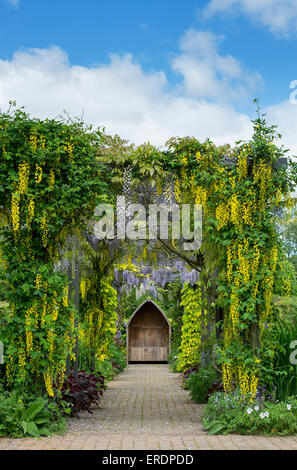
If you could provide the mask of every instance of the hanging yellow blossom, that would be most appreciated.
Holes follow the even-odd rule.
[[[41,288],[43,284],[42,279],[42,277],[40,273],[39,272],[36,276],[35,281],[35,285],[36,289],[40,289]]]
[[[54,187],[55,181],[55,173],[53,169],[51,169],[49,175],[49,190],[52,191]]]
[[[242,400],[249,400],[251,403],[256,397],[258,382],[258,378],[254,370],[250,371],[246,370],[245,366],[241,364],[238,368],[239,381],[240,389]],[[257,358],[255,361],[257,367],[259,361]]]
[[[68,307],[68,285],[65,285],[63,289],[64,292],[63,293],[62,303],[64,307]]]
[[[26,355],[26,352],[22,345],[18,350],[18,364],[21,374],[20,374],[23,379],[25,375]]]
[[[251,401],[252,401],[256,398],[257,390],[257,389],[259,378],[254,374],[251,375],[250,383],[250,387]]]
[[[246,239],[245,238],[243,243],[238,243],[238,251],[239,269],[238,267],[239,273],[241,273],[244,279],[245,284],[247,284],[250,278],[250,266],[249,261],[247,257],[248,253],[248,240]]]
[[[247,201],[242,204],[242,218],[244,222],[248,225],[252,226],[254,225],[253,216],[253,202],[251,201]]]
[[[52,329],[49,329],[47,333],[47,340],[49,347],[49,359],[52,360],[52,357],[54,349],[54,333]]]
[[[86,281],[84,280],[83,279],[80,283],[80,288],[81,296],[82,300],[84,300],[86,296]]]
[[[58,369],[56,381],[56,387],[60,390],[62,389],[65,378],[66,367],[66,363],[64,362],[63,362],[59,365]]]
[[[227,256],[227,278],[230,286],[231,282],[232,284],[233,276],[233,268],[232,259],[233,255],[232,253],[232,249],[230,245],[228,245],[226,250]]]
[[[15,313],[15,303],[12,303],[10,309],[10,316],[13,317]]]
[[[242,216],[240,204],[239,202],[236,194],[233,194],[230,201],[230,219],[231,221],[238,230],[240,230],[241,226],[241,216]]]
[[[37,164],[36,163],[35,170],[35,181],[38,185],[42,180],[42,173],[43,175],[42,168]]]
[[[47,240],[48,232],[48,227],[47,216],[45,212],[44,212],[42,217],[40,225],[42,233],[42,243],[43,247],[46,247],[48,243],[48,238]]]
[[[26,320],[26,348],[27,354],[31,354],[30,353],[33,347],[33,334],[30,328],[31,324],[31,316],[32,310],[30,307],[27,311],[25,316]]]
[[[244,370],[243,366],[241,366],[238,368],[239,378],[239,382],[242,398],[246,398],[249,396],[250,388],[249,379],[249,375],[247,371],[245,370]]]
[[[216,218],[219,223],[217,227],[217,230],[219,230],[228,224],[229,218],[229,213],[228,204],[226,204],[223,202],[216,207]]]
[[[271,251],[271,266],[272,272],[274,272],[276,268],[277,264],[278,256],[278,251],[277,246],[273,246],[272,250]]]
[[[202,159],[202,157],[200,152],[199,150],[196,154],[196,160],[198,164]]]
[[[195,199],[195,203],[198,204],[200,204],[205,207],[207,202],[208,195],[207,194],[207,190],[203,187],[198,185]]]
[[[28,208],[27,225],[29,227],[34,217],[35,203],[33,198],[31,197],[29,201]]]
[[[19,170],[18,174],[19,180],[19,193],[21,194],[25,194],[27,193],[29,178],[30,171],[30,167],[29,163],[25,162],[19,164]]]
[[[69,143],[71,142],[67,141],[64,147],[64,149],[66,152],[70,161],[72,162],[73,160],[73,155],[74,143]]]
[[[232,332],[232,326],[229,320],[228,322],[227,319],[225,319],[224,324],[224,343],[225,347],[228,347],[231,343],[233,335]]]
[[[35,132],[31,131],[33,132],[30,132],[30,136],[29,138],[31,147],[34,153],[35,152],[37,151],[37,142],[38,140]]]
[[[244,151],[241,151],[238,158],[237,167],[237,171],[239,180],[245,178],[246,178],[248,170],[247,163],[247,156],[246,156]]]
[[[20,224],[19,202],[19,198],[18,194],[12,194],[11,210],[12,224],[13,229],[16,233],[19,230]]]
[[[182,158],[182,162],[184,166],[187,166],[188,164],[188,160],[186,155],[183,155]]]
[[[253,298],[256,298],[258,291],[259,282],[257,281],[254,285],[252,289],[252,292]]]
[[[256,243],[254,246],[253,257],[251,265],[251,268],[253,276],[256,274],[259,266],[260,256],[260,252],[259,247]]]
[[[52,397],[54,396],[54,394],[52,386],[52,380],[51,376],[50,371],[48,368],[45,374],[44,373],[44,378],[46,390],[49,396]]]
[[[46,138],[45,140],[44,136],[40,135],[39,142],[40,147],[41,149],[45,149],[46,145]]]
[[[230,301],[231,302],[230,307],[230,319],[232,323],[233,334],[235,337],[236,333],[236,329],[239,318],[239,313],[238,309],[239,305],[239,299],[235,292],[234,293],[234,289],[231,294]]]
[[[232,365],[227,363],[222,364],[223,380],[224,391],[227,393],[231,392],[232,389],[233,375]]]
[[[52,317],[53,321],[56,321],[58,317],[59,307],[54,297],[52,300],[52,307],[51,305],[52,311]]]
[[[13,365],[13,356],[9,355],[8,360],[6,364],[6,374],[7,380],[9,384],[12,384],[12,378],[14,366]]]
[[[42,298],[42,309],[41,320],[41,324],[42,326],[45,320],[45,316],[47,312],[47,298],[46,293]]]

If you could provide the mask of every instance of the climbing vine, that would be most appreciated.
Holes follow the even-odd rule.
[[[183,371],[200,362],[201,344],[201,293],[200,284],[192,286],[186,283],[182,290],[181,303],[180,305],[185,309],[182,317],[181,338],[181,343],[179,350],[177,369],[179,371]]]
[[[5,336],[6,375],[8,384],[36,390],[46,389],[49,396],[54,396],[54,384],[58,389],[62,386],[67,355],[73,354],[74,309],[68,302],[67,294],[68,288],[67,279],[56,269],[67,233],[74,227],[80,227],[87,221],[95,206],[96,194],[100,192],[101,186],[93,144],[100,140],[100,133],[90,133],[81,123],[66,123],[62,121],[32,119],[21,110],[1,115],[0,120],[0,199],[1,221],[0,245],[2,268],[1,274],[6,286],[6,297],[10,305],[9,313],[5,319]]]
[[[96,358],[100,362],[104,360],[108,355],[109,347],[113,342],[117,332],[117,291],[112,287],[110,279],[99,280],[95,294],[96,302],[90,302],[90,298],[93,292],[89,291],[89,303],[85,305],[84,311],[84,315],[80,324],[80,331],[81,339],[85,341],[85,344],[89,352],[89,366],[94,369],[94,362]]]
[[[209,140],[202,144],[194,140],[182,141],[176,140],[170,144],[175,146],[175,153],[179,161],[179,173],[181,178],[176,177],[175,188],[176,199],[182,201],[181,195],[187,191],[187,196],[203,207],[204,231],[204,242],[200,251],[203,255],[204,261],[200,268],[205,279],[210,269],[209,260],[214,272],[218,273],[216,280],[216,288],[218,295],[216,303],[224,308],[224,322],[223,327],[224,345],[221,356],[225,390],[229,391],[235,384],[239,385],[243,395],[255,396],[260,373],[261,361],[260,355],[261,333],[269,320],[275,273],[279,262],[281,249],[276,228],[276,215],[292,205],[292,194],[296,178],[295,165],[283,158],[285,152],[274,143],[277,137],[274,126],[268,127],[264,119],[260,116],[254,122],[254,135],[249,143],[239,143],[233,150],[228,146],[216,148]]]

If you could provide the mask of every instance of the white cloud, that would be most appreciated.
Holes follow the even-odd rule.
[[[259,22],[270,29],[273,33],[286,35],[297,30],[297,0],[210,0],[210,1],[204,10],[204,16],[207,18],[219,12],[226,13],[242,13],[250,18],[254,21]]]
[[[172,67],[181,74],[181,81],[178,87],[171,88],[164,71],[144,71],[140,64],[129,54],[121,55],[111,55],[108,63],[90,67],[75,66],[70,63],[67,54],[57,46],[46,49],[34,49],[16,52],[10,60],[0,60],[0,106],[2,110],[7,109],[9,100],[16,100],[18,106],[23,106],[32,116],[54,118],[65,110],[72,116],[81,116],[83,111],[86,122],[105,127],[107,132],[112,134],[116,133],[138,144],[148,141],[160,147],[172,136],[194,136],[202,140],[208,137],[218,144],[233,143],[237,140],[250,138],[252,127],[249,115],[238,112],[233,101],[244,95],[259,82],[258,74],[250,73],[247,77],[242,65],[233,57],[219,55],[218,48],[221,39],[209,33],[197,32],[190,30],[183,37],[180,44],[181,52],[173,59]],[[279,129],[283,136],[284,145],[297,154],[297,105],[290,104],[289,96],[292,91],[288,88],[288,102],[276,104],[265,110],[270,122],[279,125]]]
[[[211,34],[189,30],[180,41],[181,53],[174,58],[172,66],[181,76],[180,86],[171,88],[163,71],[144,71],[140,64],[136,62],[130,54],[120,55],[111,55],[109,63],[91,67],[83,67],[70,64],[66,53],[58,47],[52,47],[48,49],[34,49],[16,52],[11,60],[0,60],[0,84],[2,84],[2,94],[0,88],[0,107],[6,109],[9,100],[15,100],[34,116],[44,117],[54,117],[66,110],[71,116],[81,116],[83,111],[86,122],[106,127],[107,133],[116,133],[137,143],[148,141],[157,145],[163,145],[166,140],[175,135],[193,135],[200,139],[211,138],[219,144],[246,138],[250,135],[251,129],[249,117],[236,111],[231,100],[243,95],[250,84],[254,85],[258,78],[255,74],[251,74],[246,78],[242,67],[232,56],[223,57],[218,54],[217,48],[221,39]]]
[[[261,74],[249,72],[240,62],[230,55],[223,56],[218,53],[218,49],[223,37],[215,35],[211,32],[199,31],[189,29],[181,39],[180,44],[181,53],[172,62],[173,69],[178,72],[183,76],[183,88],[186,95],[197,98],[201,98],[205,97],[221,101],[225,99],[233,101],[235,99],[242,100],[250,96],[252,91],[258,86],[262,84]]]
[[[267,114],[267,119],[270,124],[278,124],[278,130],[282,136],[282,142],[286,148],[290,149],[290,155],[297,155],[297,138],[296,140],[297,132],[297,104],[292,104],[289,100],[287,100],[275,105],[269,106],[265,111]]]

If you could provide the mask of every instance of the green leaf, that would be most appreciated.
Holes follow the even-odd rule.
[[[29,434],[31,436],[36,437],[40,436],[40,433],[35,423],[31,421],[30,421],[26,423],[26,434]]]
[[[30,405],[28,409],[25,411],[24,415],[24,419],[27,421],[32,420],[36,415],[38,413],[43,409],[45,404],[44,400],[38,400]]]
[[[20,423],[24,433],[25,435],[27,432],[27,423],[24,421],[23,421]]]
[[[225,425],[221,423],[218,423],[212,427],[208,433],[209,435],[213,435],[219,433],[219,431],[223,430],[225,427]]]
[[[34,421],[37,424],[41,424],[48,423],[50,420],[50,415],[46,416],[44,416],[35,418]]]
[[[42,427],[38,429],[38,431],[39,435],[46,436],[50,436],[52,434],[50,430],[46,427]]]

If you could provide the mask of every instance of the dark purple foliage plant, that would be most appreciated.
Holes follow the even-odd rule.
[[[104,379],[103,375],[88,373],[84,371],[79,371],[77,379],[74,374],[70,374],[65,381],[62,390],[63,399],[70,403],[71,407],[71,416],[77,416],[78,412],[83,411],[87,411],[92,414],[91,406],[99,403],[100,399],[103,394],[104,384]]]

